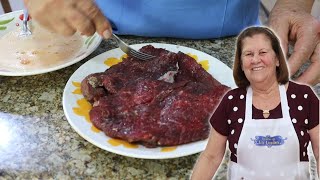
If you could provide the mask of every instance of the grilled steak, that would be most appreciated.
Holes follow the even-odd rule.
[[[97,73],[89,75],[82,81],[81,86],[84,97],[94,105],[90,113],[90,118],[95,127],[103,131],[110,137],[123,139],[132,142],[140,143],[148,147],[165,146],[169,146],[183,144],[204,139],[208,137],[209,129],[208,119],[223,95],[229,88],[221,84],[208,73],[192,58],[181,52],[177,53],[173,53],[166,50],[149,45],[142,48],[140,51],[157,56],[153,59],[148,61],[142,61],[129,56],[120,63],[113,66],[102,73]]]

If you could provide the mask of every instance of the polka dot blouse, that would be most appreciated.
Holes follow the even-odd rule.
[[[300,161],[308,161],[307,148],[310,138],[308,131],[319,124],[319,100],[315,94],[309,86],[298,84],[290,81],[287,91],[287,97],[289,108],[290,117],[298,137],[300,146]],[[224,96],[219,105],[211,117],[210,122],[213,128],[222,135],[227,136],[231,153],[231,161],[237,162],[237,146],[245,118],[245,112],[246,90],[245,88],[238,88],[230,91]],[[281,103],[275,108],[270,111],[270,116],[266,119],[273,119],[282,118]],[[252,119],[264,119],[262,111],[252,106]]]

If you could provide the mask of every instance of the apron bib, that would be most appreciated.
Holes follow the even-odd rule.
[[[282,113],[283,117],[279,119],[252,119],[252,87],[248,88],[246,99],[245,118],[242,131],[239,138],[238,144],[234,144],[237,149],[237,163],[230,161],[229,168],[229,179],[258,180],[304,180],[309,179],[308,162],[300,162],[299,145],[299,141],[290,117],[285,87],[285,85],[279,86]]]

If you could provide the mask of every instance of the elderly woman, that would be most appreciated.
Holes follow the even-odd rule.
[[[283,52],[281,48],[279,40],[271,30],[265,27],[249,27],[242,32],[238,37],[234,64],[233,75],[238,88],[229,91],[224,97],[210,119],[212,129],[206,149],[201,154],[194,168],[192,179],[211,179],[218,168],[223,158],[226,148],[226,141],[231,152],[228,174],[229,179],[291,179],[289,180],[298,179],[300,180],[309,179],[309,162],[307,148],[310,140],[318,166],[319,160],[319,100],[315,94],[309,86],[297,84],[288,79],[288,70]]]

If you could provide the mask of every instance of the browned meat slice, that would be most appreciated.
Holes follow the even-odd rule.
[[[88,76],[81,82],[81,89],[82,93],[84,96],[88,101],[94,103],[92,102],[99,100],[101,96],[102,97],[106,95],[107,95],[107,93],[103,86],[102,81],[103,83],[103,77],[106,75],[103,73],[96,73]]]
[[[188,77],[194,81],[200,82],[204,83],[209,86],[217,86],[221,84],[220,82],[219,82],[211,76],[208,72],[203,69],[201,65],[196,62],[193,58],[181,52],[178,53],[179,63],[180,68],[181,66],[180,76],[177,77],[177,81],[181,80],[179,79],[184,79]]]
[[[158,49],[151,46],[144,46],[141,51],[158,56],[150,61],[142,61],[129,57],[122,62],[110,68],[104,72],[88,76],[82,83],[85,88],[90,90],[83,91],[86,98],[90,101],[95,101],[90,114],[91,121],[96,127],[104,131],[106,135],[114,138],[118,138],[133,142],[141,143],[148,147],[165,146],[177,145],[200,140],[208,137],[209,127],[208,120],[212,112],[219,102],[221,97],[229,88],[222,85],[209,74],[192,58],[182,53],[172,53],[162,49]],[[173,72],[173,82],[163,80],[163,76],[168,72]],[[93,87],[88,81],[92,76],[98,78],[99,85]],[[98,89],[103,89],[104,94],[102,98]]]

